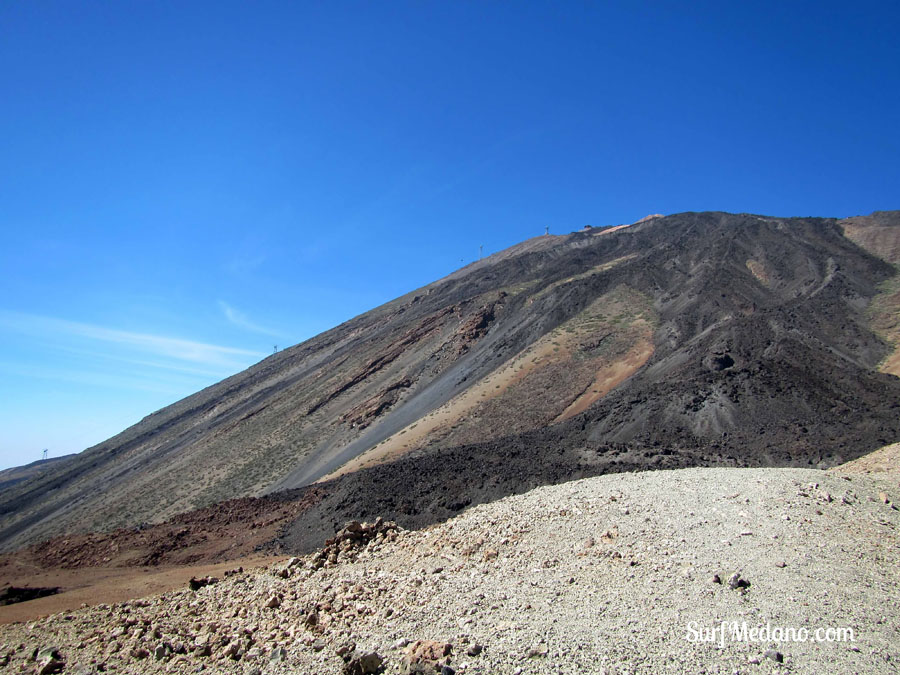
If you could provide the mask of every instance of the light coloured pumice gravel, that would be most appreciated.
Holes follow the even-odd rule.
[[[798,469],[705,469],[610,475],[546,487],[470,509],[451,521],[419,532],[396,532],[380,524],[375,537],[352,548],[351,541],[333,543],[328,554],[283,562],[260,572],[237,574],[195,591],[187,589],[140,601],[91,608],[0,629],[1,654],[12,673],[65,665],[65,672],[129,672],[341,673],[346,664],[336,651],[351,640],[360,652],[377,651],[388,674],[406,671],[407,641],[432,640],[452,644],[448,673],[896,673],[900,668],[900,514],[891,502],[900,491],[895,479]]]

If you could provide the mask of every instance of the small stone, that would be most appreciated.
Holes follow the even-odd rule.
[[[721,578],[718,574],[714,574],[712,578],[711,579],[711,583],[717,584],[721,584],[722,582]]]
[[[196,578],[192,576],[189,582],[189,587],[192,591],[196,591],[203,587],[217,583],[218,579],[214,577],[209,576],[200,578]]]
[[[274,594],[268,598],[265,604],[266,608],[277,608],[280,606],[281,602],[280,598]]]
[[[47,646],[37,650],[33,657],[34,660],[42,661],[50,659],[62,659],[58,648],[54,646]]]
[[[752,665],[759,665],[761,662],[759,658],[757,657],[749,657],[748,659],[748,663]]]
[[[455,675],[456,672],[455,669],[448,665],[443,665],[441,668],[441,675]]]
[[[728,583],[729,587],[733,590],[743,589],[747,588],[751,585],[750,582],[742,578],[739,573],[734,573],[729,579]]]
[[[350,641],[340,646],[335,650],[337,655],[345,660],[353,653],[356,647],[356,642]]]
[[[782,568],[786,567],[786,563],[784,561],[780,561],[775,564],[777,568]]]
[[[142,647],[139,647],[132,650],[131,655],[134,658],[140,660],[147,658],[151,654],[148,650]]]
[[[782,663],[784,659],[783,654],[773,649],[769,649],[764,653],[764,657],[775,661],[778,663]]]
[[[885,492],[879,492],[878,496],[880,500],[883,504],[889,504],[890,500],[888,496]]]
[[[42,662],[37,672],[40,675],[49,675],[49,674],[62,672],[65,668],[65,661],[54,658],[49,658]]]
[[[156,646],[154,650],[154,658],[157,660],[163,660],[166,656],[166,648],[165,644],[161,643]]]
[[[283,662],[286,658],[286,650],[282,647],[279,646],[274,648],[271,652],[268,659],[272,662],[278,663]]]
[[[471,657],[477,656],[481,653],[483,649],[482,645],[476,643],[472,645],[466,650],[466,654]]]
[[[530,648],[526,654],[525,658],[529,659],[531,658],[542,657],[546,656],[549,651],[547,645],[538,645]]]
[[[383,663],[383,658],[376,652],[362,652],[356,651],[351,655],[350,659],[346,661],[343,671],[344,675],[372,675],[378,672]]]
[[[404,672],[440,672],[440,666],[449,664],[453,644],[430,640],[418,640],[409,646],[403,660],[405,667]]]

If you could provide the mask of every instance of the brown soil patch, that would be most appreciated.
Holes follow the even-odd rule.
[[[164,523],[104,533],[81,534],[58,537],[28,548],[0,556],[0,587],[60,587],[58,594],[0,607],[0,623],[29,620],[39,616],[78,608],[83,604],[112,603],[163,592],[186,585],[191,576],[221,576],[228,569],[258,566],[272,561],[258,551],[272,540],[305,509],[320,499],[316,490],[308,490],[302,495],[285,494],[277,497],[237,499],[180,515]]]
[[[119,568],[39,569],[25,561],[7,560],[0,567],[0,579],[3,585],[61,587],[61,593],[0,607],[0,624],[27,621],[52,614],[105,603],[109,604],[162,593],[186,586],[191,577],[212,576],[222,578],[225,572],[242,566],[245,570],[266,565],[279,558],[255,556],[213,564],[182,566]]]
[[[594,379],[585,391],[577,398],[558,416],[554,422],[566,420],[586,410],[592,405],[639,370],[648,360],[653,353],[652,336],[644,337],[622,358],[600,369]]]
[[[900,377],[900,348],[898,348],[884,361],[880,367],[880,371]]]
[[[869,307],[868,314],[871,325],[874,331],[884,340],[895,347],[894,351],[878,366],[880,371],[900,376],[900,276],[891,279],[881,285],[879,294],[872,301]]]
[[[746,266],[757,280],[765,286],[770,286],[771,280],[764,267],[760,262],[751,259],[746,261]]]
[[[828,470],[831,472],[842,474],[880,474],[887,478],[900,481],[900,443],[895,443],[874,451],[859,458]]]
[[[840,222],[844,235],[858,245],[870,253],[900,267],[900,229],[888,214],[876,212],[870,216],[851,217]],[[900,277],[895,277],[882,284],[877,296],[873,299],[869,309],[869,316],[872,328],[881,338],[896,348],[879,366],[880,371],[900,376]]]
[[[308,491],[294,502],[289,493],[274,497],[237,499],[179,515],[164,523],[104,533],[75,534],[58,537],[13,553],[0,555],[0,572],[13,561],[37,570],[132,567],[154,567],[166,565],[187,565],[216,563],[252,555],[259,547],[274,539],[283,528],[319,498],[315,491]]]
[[[889,262],[900,265],[900,229],[886,215],[877,213],[869,216],[852,217],[839,221],[845,236],[859,246]]]
[[[605,228],[593,233],[595,237],[596,236],[600,236],[608,234],[626,228],[630,226],[630,223],[621,225]],[[637,222],[642,222],[641,220]]]

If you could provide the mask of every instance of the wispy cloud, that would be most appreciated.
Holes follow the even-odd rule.
[[[116,345],[140,354],[173,359],[182,362],[211,367],[220,370],[233,372],[247,366],[249,361],[262,358],[266,353],[152,334],[125,331],[98,325],[22,313],[0,311],[0,328],[44,340],[63,341],[63,337],[80,338]]]
[[[249,319],[245,314],[220,299],[218,304],[227,320],[234,325],[245,330],[273,337],[285,337],[284,334],[257,324]]]
[[[145,372],[137,373],[118,374],[102,370],[85,370],[68,367],[52,366],[32,363],[23,364],[0,361],[0,373],[20,378],[36,378],[49,381],[114,389],[151,392],[171,396],[183,396],[186,390],[197,388],[197,380],[166,375],[154,378]]]
[[[58,344],[53,346],[57,351],[90,361],[121,363],[146,369],[150,371],[168,371],[179,374],[206,378],[223,376],[222,369],[189,362],[159,358],[140,358],[140,355],[122,354],[94,349],[82,349],[65,344]]]

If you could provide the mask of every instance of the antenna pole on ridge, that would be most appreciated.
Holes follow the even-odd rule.
[[[48,449],[43,449],[42,454],[42,461],[46,461],[48,457]]]
[[[549,226],[545,226],[545,236],[549,236]]]

